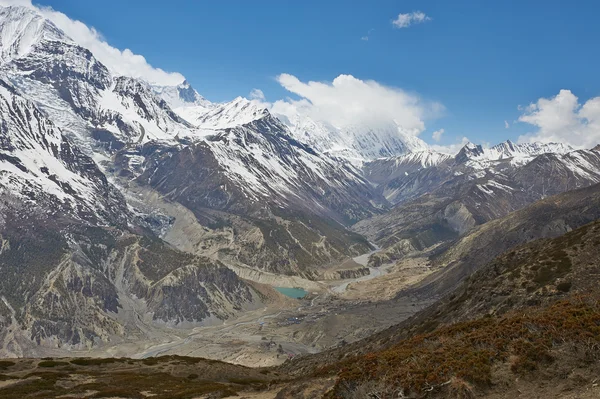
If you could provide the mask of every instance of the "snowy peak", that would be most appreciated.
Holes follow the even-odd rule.
[[[407,154],[413,152],[423,152],[429,150],[428,144],[412,134],[404,132],[403,129],[394,122],[375,125],[358,125],[350,126],[344,129],[354,140],[353,148],[367,159],[371,159],[401,155]]]
[[[244,125],[263,118],[269,115],[268,110],[255,102],[242,97],[238,97],[231,102],[220,104],[214,104],[208,109],[204,106],[178,108],[176,111],[182,118],[198,128],[212,130],[219,130],[231,128]]]
[[[308,116],[300,114],[289,116],[276,114],[288,127],[296,139],[309,145],[318,151],[343,159],[359,167],[364,163],[378,159],[398,156],[413,152],[429,151],[429,147],[426,143],[414,135],[406,133],[394,122],[374,124],[353,124],[345,126],[333,126],[327,123],[317,121]]]
[[[415,152],[400,156],[380,159],[363,164],[363,173],[366,179],[372,183],[376,184],[380,184],[388,182],[398,177],[408,176],[409,174],[437,166],[453,158],[449,155],[431,151],[423,151],[419,152]]]
[[[496,145],[492,148],[503,156],[509,156],[509,157],[513,154],[517,152],[520,152],[518,146],[511,141],[512,140],[508,140],[504,142]]]
[[[101,129],[111,133],[123,143],[130,143],[135,142],[140,143],[152,140],[172,140],[178,135],[189,135],[192,127],[176,114],[163,99],[159,98],[146,82],[128,77],[122,76],[114,79],[112,90],[105,90],[101,92],[98,102],[102,115],[94,121],[96,129]]]
[[[152,86],[152,88],[156,94],[164,100],[173,109],[184,107],[200,106],[206,108],[210,108],[211,103],[199,94],[186,80],[177,86]]]
[[[410,153],[406,155],[393,158],[392,159],[397,166],[402,165],[412,165],[419,166],[422,168],[427,168],[431,167],[436,166],[452,158],[450,155],[444,154],[438,152],[432,151],[423,151],[421,152],[416,152]]]
[[[473,144],[469,142],[459,151],[455,158],[458,163],[464,163],[470,160],[482,157],[484,154],[484,150],[482,146]]]
[[[135,106],[137,114],[147,121],[153,122],[163,131],[167,132],[192,126],[189,125],[174,112],[165,100],[157,96],[148,83],[129,77],[122,76],[115,78],[113,92],[119,95],[122,101],[122,105],[127,107],[127,103],[131,101]],[[184,125],[174,127],[179,124]]]
[[[42,40],[55,41],[69,41],[65,34],[53,24],[35,11],[28,8],[15,6],[5,7],[0,6],[0,61],[4,63],[27,54]]]
[[[509,140],[489,148],[485,148],[480,145],[476,145],[472,143],[467,143],[460,151],[455,158],[458,163],[486,163],[504,160],[510,160],[513,165],[523,165],[527,163],[537,156],[548,153],[559,154],[565,154],[574,150],[573,148],[567,145],[559,143],[530,143],[516,144]]]
[[[496,157],[499,159],[503,159],[515,157],[524,157],[537,156],[546,153],[564,154],[574,150],[573,148],[567,145],[559,143],[530,143],[516,144],[509,140],[508,140],[493,147],[488,151],[491,157]]]

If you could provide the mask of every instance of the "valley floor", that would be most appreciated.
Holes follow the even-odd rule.
[[[146,359],[159,356],[174,355],[207,358],[250,367],[266,367],[279,365],[292,357],[315,353],[361,339],[403,321],[432,302],[406,299],[392,300],[393,296],[402,288],[415,282],[432,272],[425,259],[408,259],[396,265],[387,265],[370,271],[370,275],[344,280],[323,280],[302,285],[302,279],[296,279],[295,283],[309,293],[305,299],[297,300],[283,296],[261,284],[255,286],[271,297],[267,307],[245,312],[240,317],[213,325],[177,329],[144,324],[146,338],[130,340],[86,351],[34,348],[25,356],[34,357],[130,357],[136,359]],[[349,262],[356,267],[365,267],[367,256],[360,256]]]
[[[278,365],[295,356],[314,353],[361,339],[398,323],[404,320],[433,302],[403,299],[391,300],[399,290],[422,279],[431,272],[424,259],[408,259],[397,265],[387,265],[371,271],[370,275],[346,280],[325,280],[317,282],[319,288],[303,287],[310,292],[306,299],[278,301],[266,308],[249,312],[239,319],[227,321],[221,325],[197,328],[185,332],[180,338],[170,342],[157,344],[136,352],[134,357],[141,358],[163,355],[177,355],[210,358],[241,365],[264,367]],[[356,266],[364,266],[368,257],[362,256],[354,259]],[[111,356],[120,356],[120,348],[116,348]]]

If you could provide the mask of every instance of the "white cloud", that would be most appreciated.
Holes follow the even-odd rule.
[[[31,8],[33,8],[31,1],[32,0],[0,0],[0,6],[25,6]]]
[[[452,144],[441,146],[443,145],[432,145],[430,146],[432,150],[442,153],[452,155],[457,155],[460,150],[467,144],[471,141],[466,137],[462,137],[460,140]]]
[[[433,132],[432,137],[434,141],[438,142],[441,140],[442,136],[445,132],[445,130],[444,129],[440,129],[438,130]]]
[[[249,98],[253,100],[257,100],[261,101],[261,102],[265,100],[265,96],[262,90],[258,89],[254,88],[256,89],[252,89],[249,95]]]
[[[364,41],[369,41],[370,39],[371,34],[376,30],[374,29],[370,29],[365,36],[361,37],[361,40]]]
[[[544,142],[559,142],[566,143],[578,148],[591,148],[600,143],[600,97],[592,98],[580,105],[578,98],[569,90],[562,90],[553,98],[541,98],[536,102],[520,110],[525,112],[519,117],[519,121],[530,124],[537,127],[537,131],[520,137],[518,141],[525,142],[539,141]]]
[[[407,28],[413,25],[422,23],[433,20],[424,13],[420,11],[415,11],[415,12],[403,14],[399,14],[397,18],[392,21],[394,27],[399,28]]]
[[[282,74],[277,77],[277,81],[287,90],[301,98],[280,100],[272,104],[272,113],[293,119],[298,114],[307,115],[314,120],[328,124],[337,128],[342,128],[358,124],[375,126],[395,122],[403,133],[418,136],[425,128],[424,120],[439,116],[445,108],[440,103],[422,101],[418,96],[406,92],[398,88],[388,87],[371,80],[362,80],[349,75],[340,75],[331,82],[303,82],[293,75]]]
[[[505,120],[504,122],[505,128],[505,129],[509,129],[510,127],[510,126],[509,122]]]
[[[185,80],[184,76],[178,73],[166,72],[162,69],[151,66],[143,56],[135,54],[130,49],[120,50],[109,45],[104,39],[99,32],[79,21],[73,20],[64,14],[49,7],[40,7],[32,6],[31,0],[0,0],[0,5],[8,6],[13,5],[25,6],[35,9],[61,29],[78,44],[90,50],[94,56],[115,74],[140,78],[157,85],[177,85]]]

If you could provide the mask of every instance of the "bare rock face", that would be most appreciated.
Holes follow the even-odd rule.
[[[366,267],[362,267],[364,268],[353,269],[341,270],[336,271],[337,277],[339,279],[354,279],[362,277],[367,276],[370,274],[370,269]]]
[[[476,224],[476,222],[473,216],[465,205],[460,203],[453,203],[444,209],[444,220],[446,220],[450,228],[455,231],[459,234],[463,234],[472,229]]]
[[[1,232],[5,245],[1,255],[4,278],[0,284],[4,299],[14,311],[10,316],[14,317],[13,327],[20,329],[22,337],[42,346],[84,348],[129,336],[143,336],[132,318],[140,317],[149,323],[158,322],[176,326],[182,323],[195,324],[210,320],[224,320],[260,303],[259,295],[220,262],[183,253],[173,249],[159,239],[106,228],[81,225],[72,220],[29,218],[26,223],[8,217]],[[64,229],[70,230],[68,238],[61,234]]]

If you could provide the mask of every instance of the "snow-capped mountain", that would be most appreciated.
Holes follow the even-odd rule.
[[[364,175],[371,183],[375,184],[387,200],[394,204],[398,204],[435,190],[450,179],[461,176],[474,180],[486,175],[496,175],[511,176],[518,170],[534,162],[537,158],[546,154],[556,155],[558,159],[562,159],[574,151],[572,147],[558,143],[548,143],[515,144],[509,140],[489,148],[471,143],[467,143],[456,156],[452,157],[437,153],[431,152],[409,154],[403,157],[379,160],[366,163],[363,168]],[[571,163],[573,174],[585,173],[577,163]]]
[[[244,125],[262,118],[269,113],[266,109],[253,101],[240,97],[238,97],[230,102],[220,104],[216,104],[193,106],[188,106],[174,109],[180,116],[196,127],[202,130],[221,130]]]
[[[360,222],[352,228],[384,248],[373,260],[373,265],[398,259],[410,253],[423,250],[457,238],[476,226],[509,214],[535,202],[550,196],[600,183],[600,152],[593,150],[569,150],[568,146],[553,144],[516,145],[507,142],[488,149],[468,143],[457,156],[428,167],[418,168],[403,174],[398,172],[395,177],[385,181],[385,174],[373,175],[381,180],[378,189],[387,200],[396,205],[390,212]],[[391,171],[383,169],[389,177]]]
[[[0,79],[0,113],[1,117],[0,134],[0,187],[3,195],[17,198],[24,203],[36,204],[42,208],[44,204],[53,209],[53,213],[61,213],[88,223],[123,226],[127,223],[129,212],[121,193],[110,184],[91,159],[85,155],[64,137],[59,129],[39,111],[33,103],[22,98],[12,86]]]
[[[472,143],[467,143],[456,156],[458,162],[466,163],[470,166],[476,168],[485,168],[498,161],[509,160],[512,165],[517,166],[526,164],[536,157],[547,153],[564,154],[574,150],[572,147],[561,143],[530,143],[516,144],[509,140],[489,148],[485,148],[480,145],[476,145]]]
[[[406,176],[420,170],[437,166],[452,159],[452,156],[433,151],[425,151],[423,152],[412,152],[405,155],[394,157],[380,159],[365,163],[362,168],[365,178],[370,182],[374,184],[381,184],[392,180],[400,176]]]
[[[374,124],[352,124],[341,127],[335,127],[323,122],[316,121],[305,115],[296,114],[293,118],[276,114],[288,127],[296,139],[309,145],[320,152],[344,159],[359,167],[365,162],[377,159],[398,156],[413,152],[424,152],[429,150],[428,145],[416,136],[405,132],[394,122]]]
[[[416,136],[404,132],[395,122],[371,124],[351,124],[341,127],[335,127],[323,122],[318,122],[305,115],[297,114],[292,118],[279,114],[272,114],[283,122],[296,140],[305,144],[322,154],[348,161],[359,168],[365,162],[377,159],[398,156],[414,152],[422,152],[429,151],[428,145]],[[177,87],[157,88],[156,90],[171,106],[178,115],[193,125],[203,130],[213,130],[224,129],[246,124],[261,118],[265,114],[269,112],[260,102],[239,97],[230,102],[218,104],[209,102],[203,99],[195,103],[182,101],[178,96],[164,94],[177,92]]]
[[[171,140],[179,134],[188,133],[191,126],[171,110],[165,100],[159,97],[147,83],[126,76],[114,76],[89,50],[78,45],[49,21],[32,9],[19,7],[1,7],[0,12],[0,30],[7,35],[2,37],[2,53],[6,54],[0,67],[0,73],[16,87],[22,95],[34,102],[60,127],[85,149],[90,150],[92,139],[107,143],[113,148],[117,148],[129,143],[136,143],[153,140]]]
[[[9,7],[0,7],[0,36],[1,40],[0,57],[0,61],[4,63],[16,58],[19,58],[31,51],[34,46],[43,41],[62,41],[66,40],[66,36],[53,24],[38,14],[26,8],[13,6]]]
[[[186,81],[176,86],[161,86],[153,85],[152,88],[155,93],[160,97],[165,100],[170,107],[175,110],[184,107],[194,107],[194,106],[207,108],[211,107],[212,103],[203,97]]]

